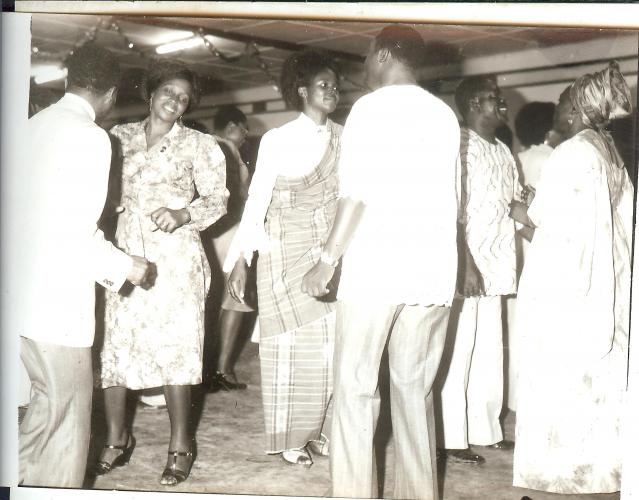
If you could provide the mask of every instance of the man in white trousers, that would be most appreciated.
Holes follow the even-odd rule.
[[[516,269],[515,224],[509,217],[509,204],[521,192],[515,161],[508,147],[495,137],[495,131],[506,119],[506,104],[495,81],[491,77],[479,76],[466,79],[460,83],[455,94],[456,104],[465,124],[461,132],[459,163],[460,182],[459,257],[458,296],[453,303],[447,338],[447,346],[440,374],[441,424],[438,428],[440,441],[447,459],[454,462],[483,463],[485,458],[471,450],[470,444],[508,450],[513,448],[513,442],[504,440],[500,420],[502,408],[504,367],[503,358],[502,297],[516,292]]]
[[[107,241],[97,226],[106,199],[111,156],[111,146],[107,133],[93,121],[109,111],[115,102],[120,71],[117,61],[111,53],[90,43],[75,50],[67,61],[68,72],[66,93],[59,101],[38,113],[29,120],[23,168],[24,182],[20,200],[24,207],[21,219],[29,238],[22,242],[22,260],[15,264],[21,267],[25,292],[18,295],[16,305],[22,313],[19,329],[21,357],[31,381],[31,401],[19,429],[19,482],[26,486],[81,487],[84,479],[89,445],[93,379],[91,355],[95,325],[95,282],[115,292],[128,280],[135,285],[143,284],[151,267],[145,258],[128,256]]]
[[[339,165],[340,199],[336,218],[318,263],[305,276],[301,289],[313,296],[324,295],[338,259],[344,254],[338,297],[334,362],[334,413],[331,434],[330,463],[333,497],[377,498],[378,494],[373,439],[379,413],[378,373],[383,350],[388,345],[392,421],[395,453],[394,498],[437,500],[437,485],[432,388],[443,349],[450,307],[454,293],[457,262],[456,235],[457,202],[455,169],[459,142],[459,125],[451,108],[417,84],[417,74],[427,53],[421,36],[410,27],[397,25],[384,28],[372,42],[365,64],[368,86],[374,91],[355,102],[344,128]],[[387,139],[376,143],[377,136]]]

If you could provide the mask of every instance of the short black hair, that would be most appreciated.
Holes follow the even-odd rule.
[[[521,144],[525,147],[529,147],[532,145],[540,144],[544,142],[547,132],[552,129],[555,106],[553,102],[542,102],[536,101],[525,104],[517,114],[514,122],[516,134]]]
[[[149,102],[152,94],[164,83],[170,80],[177,79],[181,79],[189,82],[191,87],[191,93],[188,106],[184,113],[187,113],[196,107],[199,102],[200,94],[199,80],[196,73],[180,63],[172,61],[161,61],[153,63],[144,80],[143,89],[143,96],[145,101]]]
[[[374,42],[374,48],[375,52],[384,49],[388,50],[391,54],[393,58],[402,62],[414,71],[418,70],[424,63],[426,52],[426,47],[422,37],[415,29],[406,25],[394,24],[384,27],[381,32],[376,35]]]
[[[240,124],[244,124],[248,121],[246,115],[237,107],[233,105],[224,105],[219,108],[214,117],[214,128],[217,130],[221,130],[226,127],[229,123]]]
[[[76,88],[85,89],[94,93],[103,94],[110,89],[119,85],[121,72],[119,63],[115,56],[108,50],[98,45],[94,42],[88,42],[73,51],[64,62],[68,70],[67,81],[68,88]]]
[[[491,75],[480,75],[476,76],[473,76],[463,79],[455,90],[455,102],[458,110],[464,119],[466,118],[470,109],[470,101],[479,95],[479,93],[483,91],[491,90],[494,84],[496,84],[496,78]]]
[[[280,87],[283,98],[288,107],[298,110],[303,110],[303,99],[298,93],[298,88],[309,86],[313,78],[322,71],[327,69],[333,72],[339,80],[340,74],[339,69],[335,62],[325,54],[315,50],[307,50],[302,52],[292,54],[284,63],[280,80]]]

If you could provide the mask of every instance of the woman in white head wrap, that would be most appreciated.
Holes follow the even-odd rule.
[[[620,420],[626,384],[629,329],[630,289],[630,252],[632,239],[633,187],[613,140],[605,128],[612,120],[630,113],[630,92],[615,62],[602,71],[580,77],[561,94],[555,115],[555,127],[566,139],[551,155],[543,171],[535,197],[527,211],[521,204],[514,203],[512,217],[534,228],[534,234],[520,282],[516,326],[525,354],[520,371],[514,466],[514,486],[560,493],[601,493],[618,491],[620,487],[621,465]]]

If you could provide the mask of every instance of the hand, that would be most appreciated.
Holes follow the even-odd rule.
[[[534,235],[535,229],[531,227],[527,226],[523,226],[522,228],[518,230],[519,234],[525,239],[530,242],[532,241]]]
[[[327,286],[335,271],[334,267],[326,263],[320,261],[313,266],[305,275],[302,280],[301,291],[306,294],[312,297],[320,297],[329,293]]]
[[[165,232],[171,233],[177,229],[190,221],[190,215],[187,209],[179,209],[175,210],[163,207],[156,210],[150,214],[151,220],[156,224],[157,228]]]
[[[515,200],[514,200],[509,204],[510,209],[509,216],[515,221],[527,226],[531,226],[531,222],[529,218],[527,213],[528,207],[525,203]]]
[[[132,260],[132,266],[126,279],[134,285],[140,286],[146,289],[150,288],[152,286],[157,275],[157,270],[155,264],[149,262],[146,258],[138,256],[131,256]]]
[[[465,297],[480,296],[485,294],[485,289],[482,275],[477,267],[473,258],[469,250],[465,249],[464,253],[460,255],[461,259],[460,264],[458,267],[457,286],[459,294]]]
[[[228,139],[221,137],[217,135],[213,135],[217,142],[225,144],[236,161],[241,164],[243,163],[239,149],[237,145],[232,141]]]
[[[526,185],[523,189],[521,195],[524,203],[528,206],[530,206],[530,205],[534,199],[536,193],[536,189],[532,186],[530,185]]]
[[[463,273],[459,292],[463,297],[481,296],[485,294],[484,282],[480,272],[474,265],[470,266],[467,266]]]
[[[227,288],[232,298],[238,302],[244,304],[244,292],[247,279],[247,266],[244,258],[239,258],[232,271],[229,275],[227,281]]]

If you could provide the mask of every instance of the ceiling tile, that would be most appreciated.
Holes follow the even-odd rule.
[[[338,38],[328,39],[320,39],[308,43],[308,45],[317,48],[345,52],[364,56],[368,51],[372,38],[360,35],[346,35]]]
[[[168,18],[168,19],[177,23],[190,24],[200,27],[218,30],[231,31],[247,27],[258,26],[262,24],[266,24],[272,22],[267,20],[251,19],[214,18],[188,18],[180,17],[178,18]]]
[[[253,36],[297,43],[303,43],[307,41],[312,40],[318,37],[318,28],[311,29],[308,24],[297,24],[285,21],[273,21],[252,27],[245,27],[234,30],[235,33],[249,34]]]
[[[387,23],[344,22],[292,20],[207,18],[160,18],[49,14],[33,14],[32,19],[33,42],[41,52],[32,56],[33,65],[60,62],[72,48],[87,39],[95,27],[97,41],[116,52],[126,70],[143,72],[155,55],[154,48],[161,43],[185,37],[202,28],[262,39],[259,49],[261,59],[266,63],[271,77],[262,71],[256,57],[243,57],[235,62],[226,62],[210,53],[205,47],[195,48],[157,58],[183,61],[195,70],[208,82],[206,89],[210,92],[268,84],[271,78],[278,79],[283,61],[291,54],[290,50],[269,47],[267,40],[306,47],[330,50],[363,56],[367,51],[371,40]],[[612,37],[625,32],[620,30],[550,29],[498,26],[441,25],[414,24],[426,42],[430,64],[440,68],[458,67],[458,62],[465,58],[497,54],[511,51]],[[244,53],[246,43],[217,38],[214,43],[223,54],[231,56]],[[346,60],[338,61],[346,77],[356,84],[362,81],[362,64]],[[136,50],[127,49],[124,36],[146,52],[149,56],[141,58]],[[112,28],[114,21],[120,28],[122,35],[118,35]],[[354,86],[346,81],[343,87]]]

